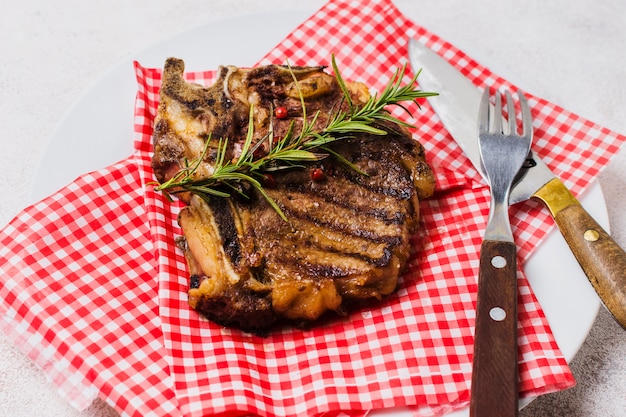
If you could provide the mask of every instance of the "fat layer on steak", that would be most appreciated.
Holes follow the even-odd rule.
[[[313,322],[328,310],[343,313],[346,302],[380,298],[392,293],[411,253],[409,238],[418,229],[419,199],[431,196],[434,186],[434,177],[424,158],[423,148],[403,127],[387,125],[388,135],[357,134],[333,143],[330,148],[359,169],[351,167],[331,156],[302,168],[274,172],[266,191],[288,218],[286,222],[253,187],[244,190],[248,198],[238,197],[205,199],[187,193],[179,195],[188,205],[180,211],[178,220],[184,234],[177,243],[184,252],[190,275],[188,296],[190,306],[218,324],[237,326],[247,331],[264,332],[282,318],[297,323]],[[212,174],[219,138],[228,138],[227,158],[238,157],[247,132],[252,104],[255,141],[262,141],[271,129],[275,138],[283,136],[294,121],[296,130],[303,124],[302,97],[309,117],[319,111],[317,126],[321,130],[332,113],[347,105],[335,78],[325,72],[323,67],[287,67],[273,65],[247,69],[230,66],[219,68],[217,81],[209,87],[188,83],[183,78],[184,62],[170,57],[165,63],[158,115],[155,121],[153,168],[158,181],[164,182],[185,166],[185,162],[199,159],[208,140],[209,151],[194,175],[199,179]],[[367,88],[359,83],[347,83],[354,103],[363,103],[370,97]],[[288,118],[275,118],[273,110],[280,107],[287,109]]]

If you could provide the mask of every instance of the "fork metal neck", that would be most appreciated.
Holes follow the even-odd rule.
[[[509,218],[509,207],[508,202],[509,192],[503,193],[498,193],[496,189],[492,189],[491,197],[490,210],[487,225],[484,236],[484,240],[504,241],[509,242],[514,242],[512,231]]]

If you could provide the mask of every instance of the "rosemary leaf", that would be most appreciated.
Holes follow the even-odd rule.
[[[318,153],[314,153],[309,151],[297,149],[287,150],[283,152],[275,158],[285,161],[302,162],[313,162],[318,161],[325,158],[327,155],[322,154]]]
[[[332,55],[331,61],[333,70],[338,84],[344,95],[344,97],[350,108],[353,109],[353,104],[350,93],[341,75],[336,62],[334,55]]]
[[[389,132],[375,127],[367,123],[371,123],[371,119],[366,122],[362,121],[353,121],[349,120],[343,121],[332,127],[327,130],[328,133],[336,134],[347,133],[367,133],[375,135],[385,135]]]
[[[322,147],[322,149],[330,154],[339,161],[339,162],[348,167],[353,171],[355,171],[357,174],[365,176],[369,176],[369,175],[361,170],[354,164],[348,160],[342,155],[336,152],[331,149],[326,147]]]
[[[200,186],[190,185],[186,187],[186,189],[180,191],[188,191],[199,195],[208,194],[213,195],[219,197],[227,198],[231,197],[231,194],[218,190],[209,186]]]
[[[254,186],[270,205],[284,221],[288,221],[288,219],[282,210],[278,205],[275,200],[271,198],[264,188],[262,187],[260,183],[256,182],[251,184]]]
[[[248,152],[252,143],[254,131],[254,106],[251,102],[250,107],[249,116],[249,120],[246,138],[244,142],[238,162],[238,164],[242,163],[243,161],[252,156],[252,153],[249,154]]]

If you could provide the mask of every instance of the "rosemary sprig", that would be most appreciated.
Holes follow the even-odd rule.
[[[371,96],[365,104],[360,106],[354,104],[349,91],[339,71],[333,55],[332,64],[338,84],[343,93],[343,99],[348,106],[348,111],[338,110],[330,118],[325,128],[318,131],[314,127],[319,116],[319,110],[308,120],[303,94],[299,93],[303,116],[299,132],[295,132],[295,126],[293,122],[283,138],[275,142],[271,128],[266,138],[254,145],[253,105],[250,109],[248,131],[239,157],[235,160],[225,161],[229,139],[220,138],[217,147],[213,172],[205,178],[196,178],[196,173],[207,153],[212,138],[207,139],[201,156],[193,162],[185,161],[185,166],[169,180],[163,183],[154,183],[156,190],[163,191],[170,200],[172,195],[187,192],[195,193],[206,200],[212,196],[229,197],[234,192],[245,196],[241,183],[247,183],[260,193],[284,220],[288,220],[278,205],[265,190],[263,183],[268,172],[286,169],[301,168],[304,164],[318,161],[331,155],[361,174],[366,175],[340,155],[328,148],[329,143],[351,137],[357,133],[367,133],[377,135],[386,135],[387,131],[382,126],[390,122],[407,127],[413,126],[391,115],[388,106],[398,106],[411,115],[402,102],[413,101],[419,106],[418,99],[438,94],[415,89],[415,85],[419,72],[405,85],[401,85],[406,71],[406,64],[396,71],[381,93]],[[264,155],[255,158],[255,150],[266,140],[269,148]],[[292,71],[296,87],[299,91],[298,83]]]

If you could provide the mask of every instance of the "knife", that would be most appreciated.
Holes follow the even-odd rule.
[[[593,218],[573,195],[532,150],[520,173],[520,177],[510,194],[509,205],[532,198],[539,200],[546,206],[581,267],[606,308],[621,326],[626,330],[626,253]],[[409,39],[409,59],[414,72],[421,70],[418,81],[422,90],[439,92],[437,96],[428,97],[429,103],[441,120],[445,127],[483,177],[485,176],[481,166],[476,123],[482,92],[467,78],[443,58],[416,40]]]

